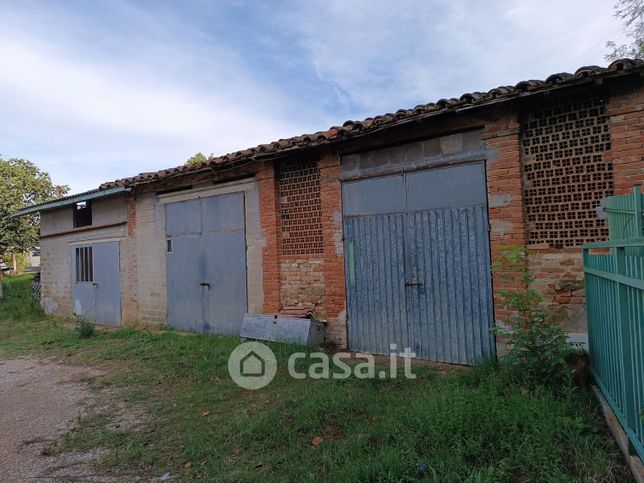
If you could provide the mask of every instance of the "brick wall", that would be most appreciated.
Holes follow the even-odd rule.
[[[493,114],[485,120],[485,128],[482,134],[482,139],[488,151],[486,167],[487,175],[490,233],[490,240],[493,262],[498,257],[499,249],[505,245],[516,245],[525,246],[526,236],[522,190],[522,178],[519,136],[519,123],[515,113],[501,111]],[[512,313],[503,306],[499,293],[501,291],[517,287],[520,274],[506,271],[494,273],[493,280],[495,319],[503,321]]]
[[[136,198],[129,194],[126,199],[127,211],[127,237],[121,241],[121,301],[122,319],[125,324],[138,320],[139,316],[138,295],[138,260],[136,231],[137,227],[136,206]]]
[[[583,266],[580,246],[558,249],[543,243],[527,245],[531,252],[530,267],[536,280],[533,285],[543,296],[544,306],[549,312],[551,321],[571,332],[583,333],[587,331],[585,316],[585,300]],[[612,180],[614,195],[626,194],[631,191],[633,184],[644,182],[644,89],[623,87],[621,91],[616,91],[609,93],[606,114],[609,118],[608,129],[610,136],[610,150],[603,153],[604,160],[612,164],[613,173]],[[591,239],[599,241],[604,238],[605,234]]]
[[[322,213],[323,251],[325,286],[325,296],[322,307],[323,317],[329,321],[326,328],[326,337],[340,347],[347,347],[346,305],[342,217],[340,171],[340,157],[334,154],[322,155],[318,163],[321,176],[321,195]]]
[[[611,156],[614,170],[614,190],[616,195],[629,194],[634,184],[644,184],[644,87],[630,89],[613,92],[609,99],[607,112],[610,117],[612,144]]]
[[[606,239],[608,235],[606,220],[598,219],[596,209],[602,199],[613,195],[613,175],[612,164],[607,153],[611,148],[610,118],[606,113],[606,95],[602,91],[561,97],[524,110],[521,114],[522,124],[521,135],[524,178],[524,198],[529,244],[545,244],[551,247],[578,247],[585,243]]]
[[[302,258],[282,257],[280,261],[280,287],[281,313],[285,315],[304,316],[311,314],[318,318],[322,318],[321,310],[323,306],[326,286],[323,268],[323,260],[319,258]]]
[[[315,245],[312,253],[293,253],[293,246],[288,244],[282,245],[283,230],[280,224],[280,202],[279,193],[278,170],[271,164],[263,165],[257,174],[260,202],[260,218],[265,245],[263,251],[264,297],[264,312],[298,316],[312,315],[328,322],[326,329],[327,339],[341,347],[346,347],[346,314],[344,269],[342,241],[342,224],[340,172],[340,160],[336,154],[324,154],[315,158],[315,166],[319,172],[320,185],[319,192],[319,201],[322,213],[320,222],[322,233],[322,247]],[[307,245],[303,250],[310,251]],[[301,240],[306,245],[306,240]]]
[[[256,162],[241,175],[256,175],[259,201],[259,226],[257,251],[261,253],[262,289],[263,297],[258,308],[265,313],[278,313],[304,316],[312,312],[315,316],[328,321],[327,337],[341,347],[346,346],[346,323],[345,280],[343,255],[340,159],[335,153],[324,152],[313,155],[319,172],[322,237],[322,249],[307,255],[281,253],[280,200],[276,162]],[[504,245],[523,245],[527,244],[524,200],[519,118],[516,109],[505,106],[486,110],[484,115],[463,115],[416,129],[410,141],[443,135],[448,126],[452,133],[475,129],[483,144],[477,158],[486,157],[491,245],[493,258],[497,249]],[[151,191],[127,199],[127,226],[104,233],[90,231],[85,237],[116,236],[121,239],[121,281],[123,321],[166,322],[165,238],[162,206],[156,202],[156,194]],[[607,108],[611,129],[611,150],[604,155],[613,162],[615,194],[629,193],[634,183],[644,183],[644,89],[629,87],[610,94]],[[584,331],[582,276],[580,248],[559,249],[535,245],[531,266],[537,278],[535,285],[544,295],[546,305],[553,310],[555,321],[572,331]],[[80,239],[76,236],[71,238],[57,237],[42,240],[43,299],[63,312],[71,310],[70,241]],[[500,303],[498,291],[517,286],[517,273],[495,273],[494,278],[495,318],[502,321],[510,314]],[[215,181],[214,174],[202,174],[201,183]],[[163,189],[175,188],[177,181],[166,181]],[[373,142],[387,144],[374,137]],[[183,178],[182,184],[192,182]]]
[[[311,314],[318,318],[322,318],[322,308],[324,301],[326,283],[323,270],[323,252],[322,241],[320,169],[317,160],[313,157],[291,159],[277,163],[278,221],[277,229],[279,244],[280,313],[285,315],[304,316]]]
[[[280,266],[278,250],[279,239],[278,234],[279,225],[278,220],[278,204],[275,168],[273,164],[268,162],[261,165],[256,174],[258,185],[260,205],[260,226],[265,243],[262,253],[264,288],[264,313],[277,313],[281,310],[280,299]]]
[[[549,321],[560,326],[570,332],[577,333],[583,333],[587,332],[585,316],[585,301],[582,254],[580,249],[574,248],[557,249],[547,248],[532,248],[529,264],[535,280],[531,286],[542,294],[545,307],[549,314]]]

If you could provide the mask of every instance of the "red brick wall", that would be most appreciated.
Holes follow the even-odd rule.
[[[277,189],[275,175],[275,168],[272,163],[267,162],[258,168],[256,175],[258,186],[260,205],[260,222],[265,243],[263,255],[264,313],[276,313],[280,311],[280,269],[278,247],[279,242],[278,235],[279,230]]]
[[[303,255],[285,255],[280,248],[280,231],[278,183],[275,166],[267,162],[257,173],[260,201],[260,220],[266,244],[263,253],[264,293],[264,312],[300,316],[312,315],[317,318],[328,322],[326,329],[327,338],[341,347],[346,347],[345,282],[342,243],[341,187],[339,179],[340,171],[340,160],[337,155],[325,154],[318,159],[317,166],[320,171],[321,182],[320,193],[322,212],[323,249],[321,254]]]
[[[286,315],[303,316],[311,315],[319,319],[324,318],[322,308],[326,287],[323,269],[323,255],[321,246],[321,185],[319,181],[319,167],[316,159],[307,158],[278,161],[275,170],[277,174],[276,183],[278,198],[277,206],[278,214],[277,220],[278,254],[280,290],[279,313]]]
[[[486,126],[482,134],[482,139],[490,153],[486,164],[487,174],[490,232],[490,241],[493,261],[497,258],[499,249],[505,245],[526,245],[526,232],[522,191],[522,176],[520,155],[519,126],[516,114],[500,112],[486,120]],[[519,279],[519,274],[508,272],[495,272],[493,278],[493,285],[495,304],[495,320],[504,320],[511,313],[503,305],[499,295],[500,291],[516,287]]]
[[[614,189],[616,195],[629,194],[634,184],[644,184],[644,87],[625,92],[615,93],[609,98],[608,107],[608,113],[610,117],[612,145],[611,153],[614,172]]]
[[[536,280],[533,285],[543,296],[544,306],[549,312],[551,320],[571,332],[586,332],[585,309],[585,295],[583,287],[583,264],[580,247],[564,249],[555,249],[542,245],[529,246],[532,253],[530,267]],[[631,192],[633,184],[644,184],[644,88],[627,88],[620,92],[612,92],[608,99],[607,113],[610,118],[611,150],[603,156],[612,161],[613,173],[614,195],[621,195]]]
[[[277,194],[275,168],[268,162],[257,172],[261,204],[261,222],[266,242],[264,249],[264,311],[300,315],[313,314],[328,321],[327,337],[341,346],[346,346],[346,314],[344,268],[342,248],[342,229],[340,173],[339,156],[326,154],[317,161],[321,176],[321,195],[324,251],[322,255],[283,257],[279,249],[279,199]],[[482,118],[462,117],[462,127],[483,125],[482,138],[488,157],[486,164],[489,202],[490,237],[493,260],[499,248],[505,245],[527,245],[524,206],[519,117],[514,108],[502,107],[488,112]],[[583,277],[580,248],[557,249],[537,245],[529,247],[533,253],[530,266],[537,279],[534,286],[544,295],[544,305],[553,311],[553,321],[574,332],[585,332]],[[644,88],[610,97],[608,110],[611,120],[612,151],[605,156],[613,160],[616,195],[630,192],[634,183],[644,183]],[[501,290],[518,287],[519,273],[494,273],[495,319],[503,321],[510,313],[502,304],[499,295]]]
[[[346,309],[345,278],[343,251],[343,238],[340,173],[340,158],[336,155],[322,156],[318,163],[321,174],[321,193],[324,248],[323,257],[324,262],[323,269],[325,280],[325,295],[322,306],[324,317],[329,323],[326,328],[327,337],[341,347],[347,347]]]

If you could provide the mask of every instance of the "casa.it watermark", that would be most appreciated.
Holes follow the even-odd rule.
[[[295,379],[346,379],[353,377],[360,379],[394,379],[399,377],[399,358],[402,358],[402,377],[409,379],[415,379],[416,375],[412,373],[411,359],[415,358],[416,354],[407,347],[400,353],[396,344],[390,344],[390,351],[388,359],[388,368],[376,364],[376,358],[371,354],[340,352],[330,355],[323,352],[297,352],[290,355],[287,362],[288,374]],[[253,390],[265,387],[273,380],[277,371],[277,360],[272,350],[266,345],[260,342],[253,341],[243,343],[236,347],[229,356],[228,363],[229,374],[235,383],[243,388]],[[299,368],[297,362],[304,363]],[[355,361],[350,364],[345,361]]]

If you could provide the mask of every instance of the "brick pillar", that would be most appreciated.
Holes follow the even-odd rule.
[[[520,126],[515,114],[507,113],[489,119],[482,134],[482,138],[489,153],[486,165],[488,189],[491,252],[493,261],[497,256],[498,248],[504,245],[513,245],[526,246],[526,228],[524,214],[521,161],[520,156],[521,152],[519,136]],[[503,307],[499,294],[500,291],[516,287],[520,274],[511,272],[496,272],[493,277],[493,285],[495,305],[495,320],[503,321],[511,312]]]
[[[139,318],[138,295],[138,268],[137,245],[136,233],[137,223],[136,197],[133,193],[126,196],[127,219],[127,236],[122,240],[120,245],[121,271],[121,302],[122,320],[124,324],[137,321]]]
[[[260,168],[256,174],[258,185],[260,208],[260,224],[265,243],[262,254],[264,295],[264,303],[263,312],[268,313],[278,313],[280,309],[279,227],[277,187],[275,175],[275,168],[272,163],[266,162]]]
[[[644,184],[644,86],[624,92],[616,93],[609,98],[607,109],[607,113],[610,118],[611,144],[611,155],[614,173],[614,195],[630,194],[633,184]]]
[[[320,182],[321,190],[322,223],[323,231],[323,269],[325,284],[325,293],[323,305],[324,316],[329,320],[325,336],[340,347],[347,347],[346,304],[345,281],[343,249],[343,238],[340,173],[340,157],[335,154],[322,155],[318,162],[321,178]]]
[[[137,217],[136,214],[136,196],[131,194],[126,196],[127,218],[128,236],[132,238],[136,238]]]

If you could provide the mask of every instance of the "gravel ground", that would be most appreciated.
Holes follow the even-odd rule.
[[[96,402],[84,380],[102,375],[101,371],[75,366],[66,366],[50,360],[43,361],[27,358],[19,358],[8,360],[0,360],[0,481],[103,481],[107,479],[93,474],[90,462],[100,455],[100,451],[83,454],[73,453],[58,457],[47,456],[42,454],[44,448],[74,427],[80,416],[86,415],[86,409]]]

